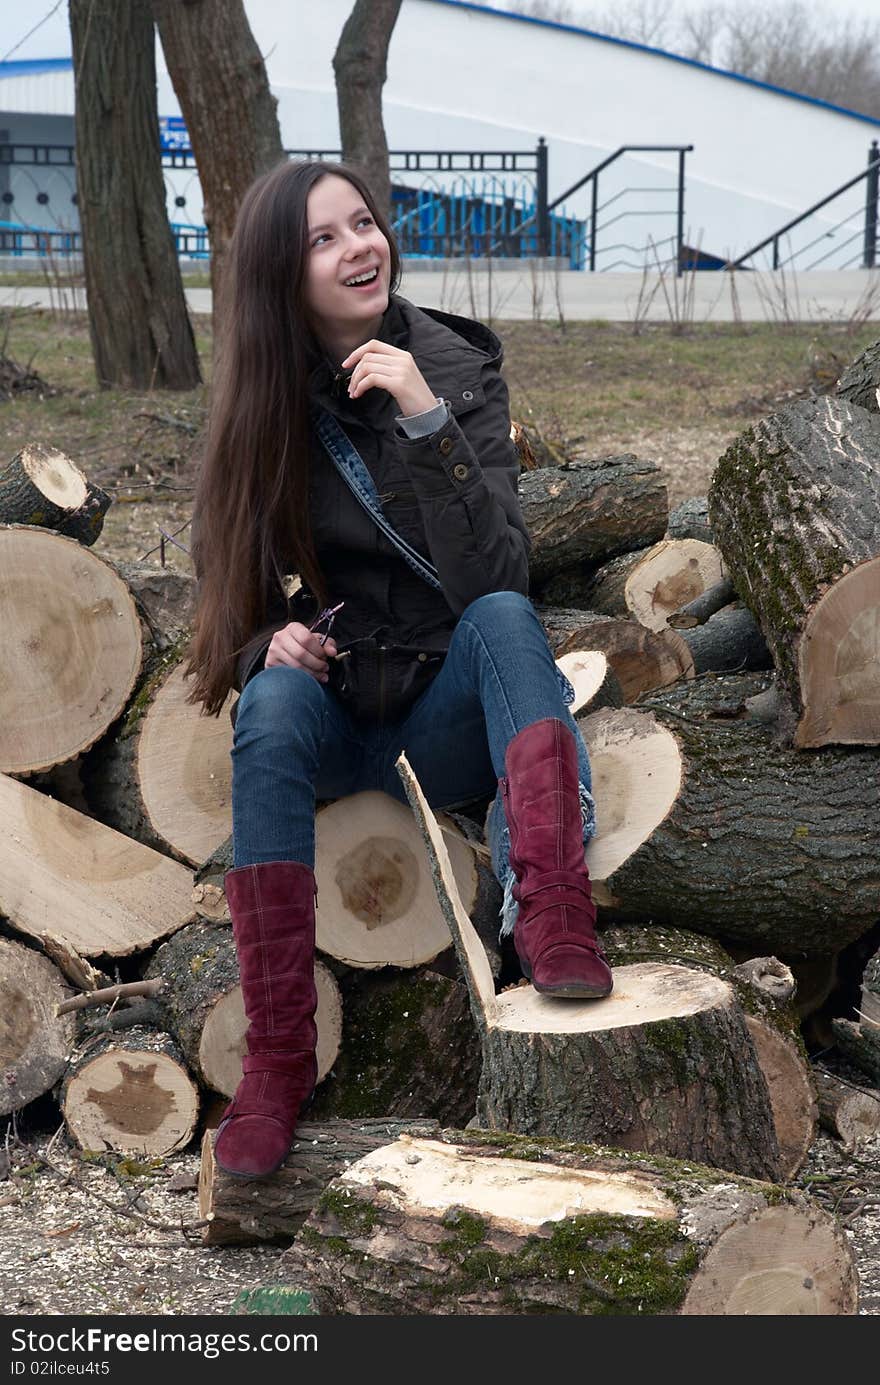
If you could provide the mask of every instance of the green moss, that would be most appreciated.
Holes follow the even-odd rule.
[[[485,1240],[487,1232],[487,1225],[485,1220],[461,1208],[452,1208],[443,1216],[442,1225],[453,1232],[453,1236],[448,1240],[440,1243],[439,1249],[442,1254],[454,1255],[462,1253],[468,1254],[475,1247],[482,1244]]]
[[[316,1206],[317,1213],[331,1216],[348,1236],[360,1236],[368,1234],[374,1227],[378,1219],[376,1209],[369,1203],[358,1198],[349,1189],[328,1187],[322,1194]]]
[[[123,740],[129,737],[137,730],[140,720],[148,709],[159,686],[169,671],[179,660],[189,642],[191,636],[187,633],[180,636],[176,642],[170,646],[168,650],[156,660],[149,663],[147,673],[129,706],[120,736]]]

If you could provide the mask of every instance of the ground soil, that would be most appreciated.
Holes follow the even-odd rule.
[[[496,323],[505,346],[512,415],[528,424],[552,451],[576,442],[596,457],[631,452],[657,462],[667,475],[670,504],[705,492],[718,456],[741,430],[787,400],[828,390],[846,364],[880,333],[871,323],[695,327],[682,334],[670,327],[614,323]],[[241,1291],[275,1283],[278,1247],[208,1249],[202,1245],[195,1186],[199,1155],[195,1147],[145,1165],[113,1155],[85,1156],[69,1143],[50,1096],[0,1125],[0,1314],[227,1314]],[[115,498],[95,551],[109,558],[163,557],[167,565],[188,569],[188,526],[206,409],[206,387],[180,394],[99,390],[93,382],[86,320],[69,312],[0,313],[0,362],[16,362],[18,373],[0,370],[1,468],[27,441],[51,444],[66,452]],[[860,1270],[862,1315],[880,1315],[880,1140],[874,1139],[850,1155],[822,1134],[797,1181],[842,1218]],[[205,374],[210,377],[210,321],[194,320]],[[835,1064],[818,1030],[811,1047],[819,1060]]]

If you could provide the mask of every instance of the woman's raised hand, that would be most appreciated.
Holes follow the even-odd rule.
[[[348,390],[350,397],[357,398],[376,386],[386,390],[394,397],[403,416],[410,416],[432,409],[438,402],[423,377],[411,353],[392,346],[387,343],[373,339],[356,348],[341,364],[342,369],[347,370],[354,367]]]
[[[325,645],[321,645],[321,634],[310,630],[301,623],[291,622],[273,635],[266,655],[265,668],[280,665],[304,669],[322,683],[327,683],[329,676],[328,657],[336,657],[337,649],[334,640],[328,636]]]

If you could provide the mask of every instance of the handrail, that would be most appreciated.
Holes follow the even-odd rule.
[[[621,146],[614,152],[570,187],[552,202],[548,203],[548,210],[552,210],[555,206],[578,190],[591,179],[595,178],[607,167],[627,152],[693,152],[694,146],[690,144],[686,146],[672,145],[635,145],[629,145]]]
[[[873,254],[876,240],[877,200],[877,185],[880,174],[880,147],[875,139],[869,151],[869,162],[864,170],[767,237],[735,260],[729,261],[724,269],[731,270],[741,267],[746,261],[769,244],[773,243],[773,270],[779,269],[779,239],[784,235],[837,197],[865,179],[869,179],[868,204],[866,211],[865,254],[865,267],[873,268]],[[873,235],[870,235],[872,199],[873,203]]]

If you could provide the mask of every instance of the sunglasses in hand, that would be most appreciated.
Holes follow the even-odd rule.
[[[335,606],[326,608],[322,610],[309,627],[309,630],[313,632],[326,625],[326,628],[321,636],[319,643],[322,647],[330,635],[334,620],[336,615],[343,607],[346,602],[342,601]]]

